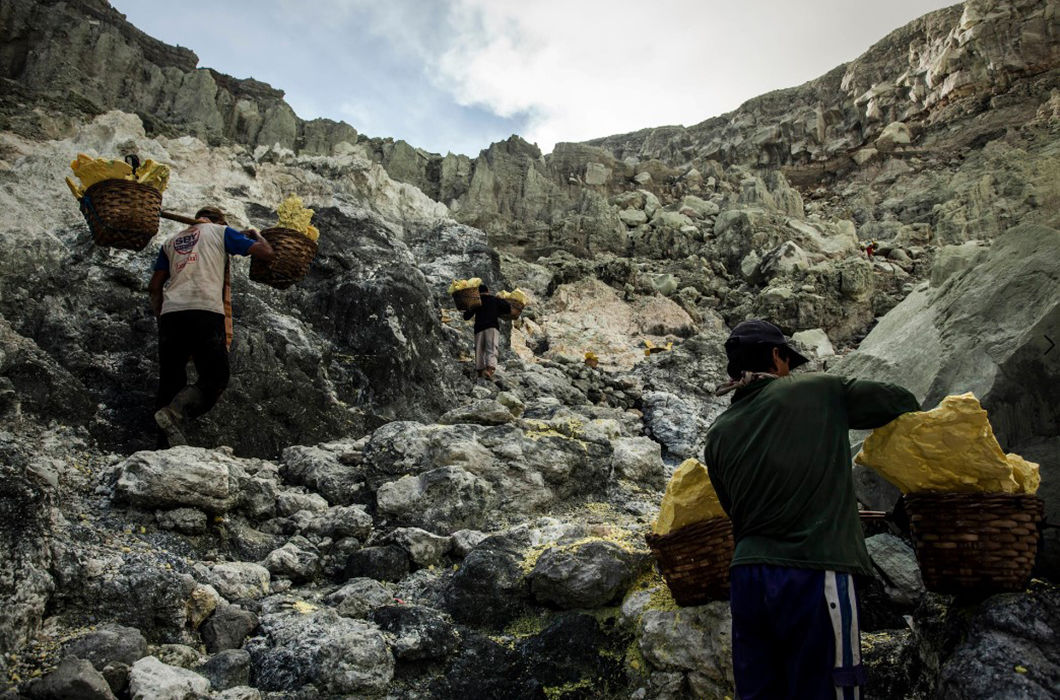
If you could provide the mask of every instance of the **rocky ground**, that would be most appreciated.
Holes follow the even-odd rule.
[[[1060,355],[1049,343],[1060,338],[1060,92],[1056,10],[1051,3],[977,1],[929,15],[887,37],[860,58],[809,84],[752,100],[735,112],[691,127],[667,127],[558,147],[546,157],[516,136],[473,157],[427,154],[401,142],[363,137],[346,124],[298,121],[277,89],[195,68],[195,55],[144,36],[101,0],[45,4],[15,1],[2,10],[0,125],[0,554],[0,697],[156,698],[425,697],[670,698],[732,696],[727,603],[678,608],[660,579],[644,541],[667,479],[682,458],[701,455],[704,430],[728,402],[712,392],[724,376],[723,342],[731,324],[748,316],[768,317],[796,336],[816,370],[902,382],[929,408],[945,395],[973,390],[988,409],[1002,447],[1039,462],[1048,521],[1060,522]],[[78,151],[113,157],[132,152],[173,166],[164,208],[185,213],[214,202],[238,225],[268,226],[283,195],[296,192],[315,210],[322,244],[307,278],[284,293],[251,282],[237,260],[232,382],[219,405],[189,432],[193,446],[154,451],[155,330],[145,291],[153,254],[96,248],[62,180]],[[957,598],[924,592],[907,532],[897,524],[877,524],[866,534],[878,576],[862,585],[868,698],[1053,697],[1060,693],[1060,539],[1047,527],[1034,577],[1024,593]],[[534,302],[503,333],[502,368],[494,382],[475,381],[470,366],[471,332],[444,292],[452,279],[473,276],[530,292]],[[891,510],[898,493],[871,473],[856,470],[859,500],[871,509]]]

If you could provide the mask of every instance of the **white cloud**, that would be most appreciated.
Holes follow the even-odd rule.
[[[576,141],[665,124],[692,124],[733,109],[752,96],[809,80],[858,55],[892,29],[945,3],[909,0],[890,2],[889,11],[843,0],[822,0],[812,3],[750,1],[742,3],[698,0],[656,0],[650,4],[591,0],[453,0],[448,20],[453,32],[431,73],[433,80],[463,105],[481,105],[504,117],[524,113],[530,117],[525,137],[548,151],[557,140]]]

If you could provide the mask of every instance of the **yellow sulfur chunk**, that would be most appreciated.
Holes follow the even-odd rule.
[[[497,296],[500,298],[516,302],[525,307],[529,302],[528,293],[518,288],[511,292],[505,291],[499,292]]]
[[[1032,494],[1036,493],[1040,485],[1040,480],[1039,465],[1035,463],[1027,461],[1020,456],[1013,453],[1006,454],[1006,459],[1013,471],[1013,476],[1019,486],[1019,493],[1023,493]]]
[[[476,288],[482,284],[482,279],[477,277],[464,280],[454,280],[450,285],[447,292],[451,295],[458,291],[471,288]]]
[[[152,187],[160,192],[164,192],[167,186],[170,173],[169,167],[149,159],[142,164],[135,174],[129,164],[120,160],[94,158],[80,152],[76,159],[70,162],[71,169],[80,182],[78,186],[72,179],[66,178],[68,186],[75,197],[80,200],[87,189],[101,181],[113,179],[122,179],[138,182]]]
[[[660,508],[659,514],[653,525],[653,532],[660,535],[668,534],[682,527],[725,515],[714,488],[711,484],[706,466],[694,458],[688,458],[676,469],[668,484]]]
[[[306,237],[315,242],[319,239],[319,230],[315,227],[309,224],[305,233]]]
[[[941,492],[1035,493],[1040,482],[1037,464],[1028,462],[1016,455],[1004,455],[995,437],[986,413],[972,393],[945,397],[938,407],[930,411],[907,413],[873,432],[866,440],[855,461],[874,469],[904,493],[930,491]]]
[[[81,187],[86,190],[98,182],[109,179],[132,179],[132,169],[129,164],[119,160],[92,159],[84,154],[78,154],[78,159],[71,164],[74,173],[80,181]]]
[[[157,163],[149,158],[137,169],[135,177],[136,181],[152,187],[160,192],[164,192],[167,187],[170,174],[170,168],[166,165]]]
[[[300,197],[291,194],[276,209],[278,217],[277,226],[294,230],[307,235],[314,210],[305,208]]]
[[[83,188],[76,184],[70,177],[66,177],[65,181],[75,198],[75,199],[80,200],[83,196],[84,192]]]

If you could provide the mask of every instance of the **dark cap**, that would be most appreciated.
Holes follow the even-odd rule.
[[[787,348],[791,356],[789,368],[793,369],[807,363],[808,359],[792,347],[790,339],[784,336],[783,332],[775,325],[766,321],[755,319],[741,322],[735,326],[725,344],[726,348],[738,344],[782,346]]]

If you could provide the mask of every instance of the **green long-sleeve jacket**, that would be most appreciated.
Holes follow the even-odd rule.
[[[731,405],[708,430],[704,459],[721,504],[733,521],[736,544],[732,565],[765,564],[866,574],[873,573],[859,520],[852,474],[848,430],[878,428],[905,412],[920,410],[914,395],[899,386],[820,374],[806,374],[756,380],[734,394]]]

